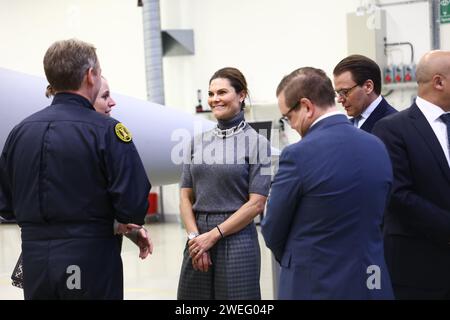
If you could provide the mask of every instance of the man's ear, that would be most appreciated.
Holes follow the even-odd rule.
[[[93,86],[94,84],[94,72],[95,72],[93,68],[91,67],[87,70],[86,75],[86,81],[89,86]]]
[[[301,102],[301,105],[306,108],[306,112],[308,117],[310,117],[314,115],[315,109],[315,105],[307,98],[302,98],[300,102]]]
[[[435,74],[437,75],[434,75],[432,80],[433,86],[435,89],[440,90],[444,90],[444,83],[445,79],[443,79],[443,77],[439,74]]]
[[[373,80],[369,79],[365,82],[364,86],[366,94],[369,94],[373,92],[374,90],[374,84]]]

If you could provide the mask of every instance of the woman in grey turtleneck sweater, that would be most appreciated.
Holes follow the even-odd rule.
[[[185,248],[178,289],[178,299],[260,299],[260,254],[256,228],[252,220],[264,210],[266,200],[270,187],[270,144],[245,122],[243,109],[248,91],[246,81],[241,72],[234,68],[225,68],[217,71],[210,80],[208,102],[218,123],[216,128],[194,138],[189,161],[183,166],[180,207],[181,217],[188,233],[188,241]]]

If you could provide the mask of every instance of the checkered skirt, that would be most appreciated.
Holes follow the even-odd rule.
[[[209,251],[212,261],[212,265],[206,273],[194,270],[192,264],[187,245],[185,247],[179,282],[177,298],[181,300],[219,300],[238,299],[257,300],[261,299],[260,290],[260,249],[258,241],[256,228],[254,223],[250,223],[245,228],[238,232],[218,241]],[[196,220],[200,233],[206,232],[214,228],[228,218],[232,214],[214,214],[196,213]]]

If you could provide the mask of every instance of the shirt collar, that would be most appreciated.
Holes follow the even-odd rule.
[[[326,118],[336,115],[345,115],[340,111],[333,111],[326,113],[321,116],[314,121],[308,130],[309,130],[316,124],[320,121]]]
[[[434,122],[439,119],[441,115],[445,113],[445,111],[438,106],[418,96],[417,96],[416,100],[416,104],[420,110],[424,115],[428,122],[430,123]]]

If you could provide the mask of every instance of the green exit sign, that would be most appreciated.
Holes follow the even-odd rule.
[[[441,22],[442,24],[446,23],[450,23],[450,0],[441,0],[440,3],[440,10]]]

